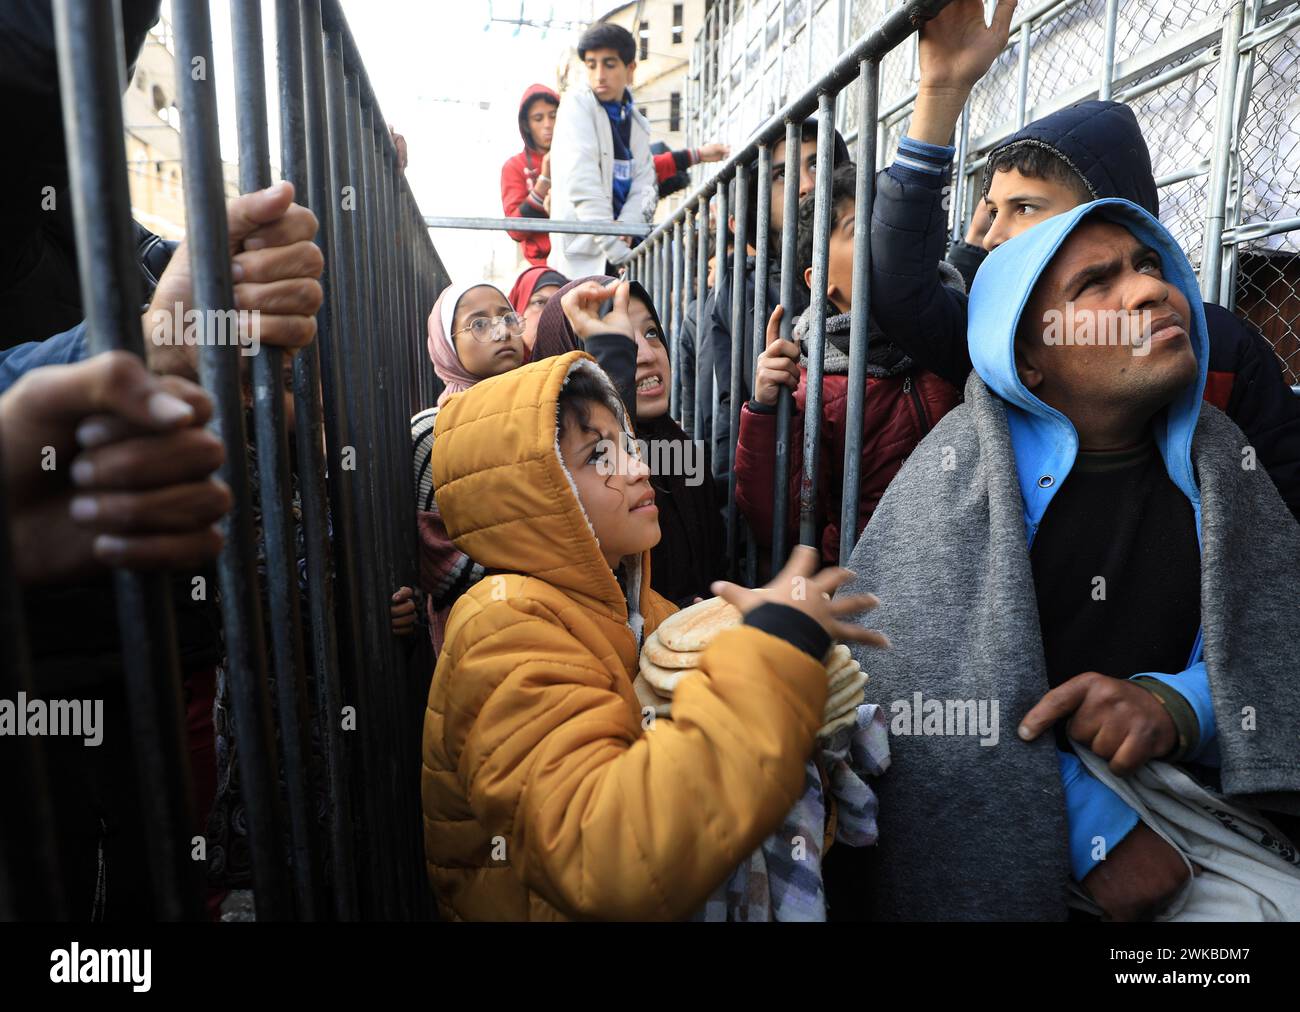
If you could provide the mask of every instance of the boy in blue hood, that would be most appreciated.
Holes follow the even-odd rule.
[[[954,150],[949,144],[958,116],[972,89],[1005,45],[1015,2],[1000,0],[990,26],[985,27],[981,0],[957,0],[922,28],[920,36],[920,80],[915,111],[894,163],[878,176],[872,224],[872,314],[882,331],[914,359],[960,387],[972,367],[966,344],[967,296],[940,285],[934,267],[944,256],[947,214],[942,190],[950,175]],[[955,243],[948,259],[963,272],[968,286],[985,255],[1013,236],[1089,199],[1124,197],[1158,217],[1159,208],[1150,155],[1133,111],[1121,103],[1089,100],[1034,121],[992,151],[984,174],[983,199],[965,243]],[[1272,346],[1253,327],[1220,305],[1204,303],[1209,345],[1205,399],[1222,410],[1242,429],[1294,515],[1300,518],[1300,399],[1288,389]]]
[[[1069,902],[1119,920],[1157,915],[1183,891],[1192,870],[1182,854],[1082,763],[1085,748],[1121,779],[1156,759],[1185,765],[1238,803],[1293,810],[1300,790],[1300,694],[1288,632],[1300,624],[1300,530],[1265,474],[1241,466],[1248,440],[1228,418],[1203,402],[1209,343],[1194,272],[1172,237],[1151,215],[1127,200],[1107,199],[1075,207],[1001,245],[979,270],[970,299],[966,399],[919,445],[887,491],[849,562],[882,601],[878,617],[894,648],[871,657],[872,685],[880,700],[892,700],[894,769],[881,785],[881,842],[863,899],[868,917],[886,919],[1061,919]],[[947,704],[983,700],[996,716],[982,738],[944,723]],[[998,711],[1018,724],[1017,736],[997,734]]]

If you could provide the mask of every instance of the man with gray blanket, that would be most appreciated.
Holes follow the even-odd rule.
[[[1300,529],[1236,424],[1203,400],[1208,339],[1194,272],[1171,235],[1148,212],[1125,200],[1108,199],[1081,205],[1017,236],[989,254],[970,296],[968,340],[973,366],[963,405],[950,412],[914,451],[885,494],[848,563],[859,576],[845,593],[876,592],[882,603],[872,618],[894,646],[857,657],[872,678],[868,691],[891,715],[892,770],[880,782],[880,843],[866,870],[858,912],[873,919],[1064,919],[1068,899],[1118,920],[1154,916],[1188,890],[1193,864],[1117,794],[1146,764],[1174,763],[1243,810],[1300,811],[1300,666],[1293,638],[1300,625]],[[1285,877],[1295,870],[1295,847],[1265,831]],[[989,721],[953,719],[973,711]]]

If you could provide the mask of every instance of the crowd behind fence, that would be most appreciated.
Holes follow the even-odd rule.
[[[450,283],[427,228],[462,220],[425,218],[414,200],[338,0],[277,0],[275,30],[283,175],[317,216],[326,268],[317,340],[291,361],[295,424],[291,438],[281,396],[281,353],[264,348],[253,364],[253,423],[262,524],[256,535],[237,349],[208,344],[201,350],[201,380],[214,399],[235,503],[219,567],[222,618],[259,919],[419,919],[432,912],[421,849],[419,745],[430,667],[399,644],[387,627],[390,591],[415,584],[416,522],[409,454],[409,418],[435,401],[439,388],[418,336],[437,294]],[[754,198],[756,278],[779,256],[781,303],[795,303],[798,187],[787,184],[779,248],[769,244],[772,148],[784,142],[786,164],[798,164],[804,121],[818,117],[803,476],[791,498],[792,394],[779,393],[771,562],[785,559],[787,519],[796,516],[799,541],[815,544],[834,133],[840,123],[857,144],[853,278],[840,558],[847,562],[857,526],[868,342],[874,173],[907,127],[909,38],[949,0],[914,0],[902,6],[754,0],[740,23],[731,4],[715,4],[695,49],[696,135],[711,133],[746,101],[774,106],[669,218],[649,231],[626,266],[647,287],[671,334],[671,414],[697,439],[714,382],[697,357],[694,376],[683,375],[680,335],[693,290],[697,333],[703,333],[709,229],[715,229],[720,269],[739,279],[746,269],[743,241],[725,262],[727,220],[746,221]],[[1282,215],[1297,185],[1269,160],[1295,167],[1294,126],[1256,84],[1272,74],[1294,89],[1296,70],[1277,55],[1294,52],[1299,4],[1186,4],[1166,13],[1158,40],[1146,39],[1129,3],[1084,1],[1042,4],[1017,18],[1008,50],[973,95],[961,120],[953,235],[969,216],[988,149],[1029,119],[1095,94],[1131,101],[1154,148],[1172,230],[1200,265],[1204,295],[1246,312],[1258,302],[1277,314],[1279,354],[1293,337],[1298,220]],[[60,66],[86,314],[94,348],[142,352],[121,115],[118,6],[94,0],[56,0]],[[122,571],[116,578],[135,750],[148,830],[156,914],[164,920],[200,917],[201,868],[191,857],[192,798],[182,732],[175,636],[165,580]],[[211,64],[211,28],[206,0],[173,0],[186,194],[198,310],[233,306],[213,80],[190,69]],[[8,825],[0,866],[0,917],[64,909],[37,740],[18,742],[30,778],[6,788],[30,816]],[[259,1],[233,0],[241,191],[264,187],[271,179]],[[737,512],[735,458],[745,357],[757,360],[770,311],[765,284],[755,285],[751,345],[745,346],[743,285],[732,284],[726,535],[730,573],[752,584],[766,563]],[[779,90],[734,88],[737,47],[745,74],[754,49],[726,41],[752,10],[778,11]],[[31,688],[18,592],[7,576],[0,583],[6,657],[4,691]],[[1158,124],[1171,92],[1204,129],[1177,131],[1188,154],[1161,145]],[[297,588],[295,488],[306,557],[305,611]],[[771,21],[758,34],[757,80],[768,81]],[[818,17],[830,13],[835,49],[818,57]],[[314,783],[326,784],[324,826],[313,809]],[[1079,32],[1102,47],[1095,59],[1080,49]],[[1104,7],[1100,37],[1084,13]],[[1061,51],[1087,65],[1062,71]],[[794,314],[784,315],[781,336],[790,338]]]

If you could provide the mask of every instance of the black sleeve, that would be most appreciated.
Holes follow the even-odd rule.
[[[1261,464],[1266,468],[1291,512],[1300,520],[1300,399],[1285,382],[1277,356],[1269,342],[1252,325],[1220,306],[1206,303],[1205,314],[1212,341],[1210,369],[1230,368],[1235,374],[1226,412],[1249,439]]]
[[[902,183],[884,170],[878,173],[871,228],[872,257],[871,274],[871,313],[884,335],[919,363],[961,389],[972,367],[966,339],[967,296],[941,284],[937,266],[944,257],[946,241],[946,221],[941,190],[914,183]]]
[[[691,149],[680,149],[672,152],[675,166],[678,173],[684,172],[692,166],[692,153]]]
[[[967,293],[970,292],[976,272],[988,255],[982,247],[972,245],[960,240],[950,247],[947,259],[949,264],[956,268],[961,275],[964,282]]]
[[[784,640],[807,653],[818,661],[823,661],[832,644],[832,639],[822,626],[809,616],[791,606],[775,603],[764,603],[748,612],[744,618],[744,624],[761,630]]]
[[[519,203],[517,216],[544,219],[549,219],[549,215],[543,208],[539,208],[534,205],[532,201],[526,197]]]
[[[635,341],[620,333],[595,334],[583,341],[583,348],[594,358],[613,383],[633,422],[636,416],[636,359],[637,349]]]

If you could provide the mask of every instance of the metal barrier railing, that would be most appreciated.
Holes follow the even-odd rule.
[[[217,569],[225,662],[258,919],[423,919],[433,915],[424,873],[417,761],[430,667],[390,632],[390,596],[399,585],[416,586],[417,539],[408,418],[435,398],[439,387],[419,340],[428,306],[449,280],[422,220],[338,0],[276,0],[275,23],[282,173],[320,222],[317,239],[327,264],[316,340],[292,360],[293,443],[284,406],[283,351],[262,344],[252,362],[252,434],[245,431],[239,347],[217,339],[214,320],[234,305],[212,56],[211,20],[207,0],[172,0],[193,306],[205,324],[198,366],[227,455],[221,474],[235,499]],[[121,22],[118,4],[92,0],[54,0],[60,77],[84,306],[92,352],[118,348],[144,355],[122,116]],[[156,918],[197,920],[203,913],[204,861],[194,859],[194,812],[170,584],[165,577],[118,571],[115,577],[125,684]],[[82,916],[64,903],[38,737],[6,738],[4,749],[24,775],[6,778],[6,832],[0,848],[0,918]],[[271,184],[260,0],[231,0],[241,191]],[[34,672],[24,638],[21,598],[7,565],[0,583],[5,653],[0,686],[7,695],[32,688]],[[0,512],[0,564],[8,561],[8,529]],[[257,503],[250,471],[250,440],[256,448]],[[260,508],[261,538],[254,541],[253,509]]]

